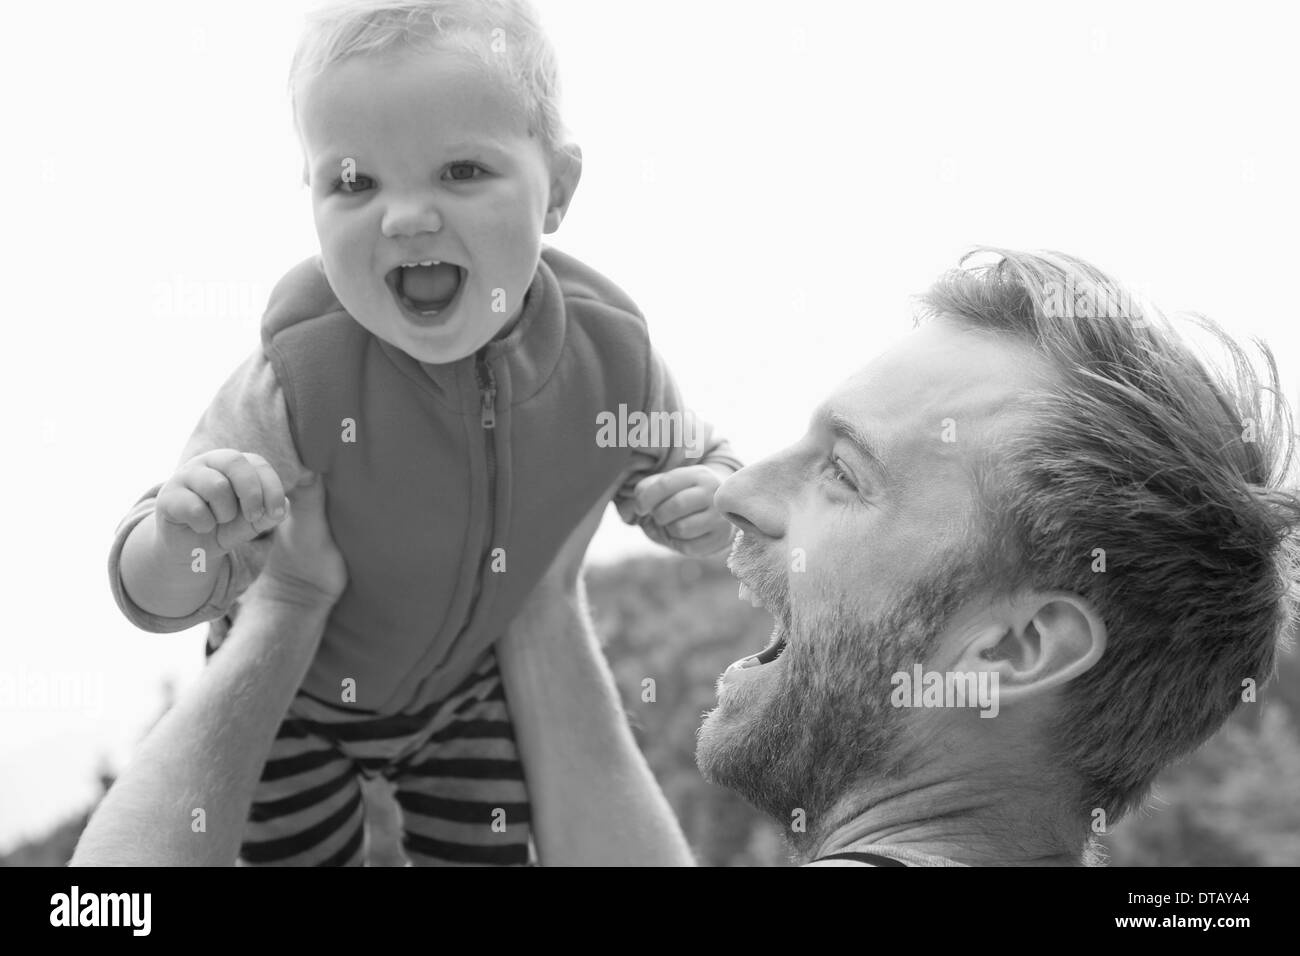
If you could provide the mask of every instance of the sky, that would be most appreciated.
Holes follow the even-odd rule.
[[[1288,285],[1297,270],[1300,154],[1294,14],[1281,4],[858,3],[847,0],[539,0],[560,59],[566,122],[585,153],[581,186],[554,244],[593,265],[636,299],[687,400],[752,462],[795,441],[825,394],[909,329],[912,298],[975,244],[1064,250],[1093,261],[1170,309],[1208,313],[1239,337],[1262,336],[1278,354],[1292,402],[1300,391],[1297,308]],[[20,170],[9,182],[2,261],[10,302],[1,390],[10,440],[1,476],[12,542],[0,555],[9,625],[0,631],[0,852],[80,809],[96,794],[95,769],[121,766],[161,706],[165,681],[182,691],[201,666],[203,627],[175,636],[137,632],[114,606],[105,565],[114,528],[137,496],[169,476],[201,411],[230,371],[256,346],[264,297],[284,270],[318,251],[284,84],[303,9],[300,0],[199,4],[70,2],[10,8],[0,46],[0,144]],[[596,561],[655,548],[610,514],[592,546]]]

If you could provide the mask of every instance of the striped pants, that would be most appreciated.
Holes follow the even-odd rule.
[[[257,786],[240,853],[240,865],[299,866],[363,865],[368,857],[361,778],[381,775],[393,783],[402,818],[402,846],[409,861],[416,865],[527,865],[532,862],[528,795],[495,656],[490,648],[472,674],[446,699],[416,714],[357,718],[301,694],[296,697],[280,727]]]

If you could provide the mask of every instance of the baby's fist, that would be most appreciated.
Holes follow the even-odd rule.
[[[650,539],[688,556],[701,557],[720,552],[730,544],[733,527],[714,507],[714,495],[725,477],[712,466],[702,464],[685,466],[647,477],[638,483],[630,503],[632,513],[639,519],[638,523]]]
[[[160,544],[169,554],[186,554],[197,546],[215,554],[223,554],[273,528],[287,515],[284,488],[278,475],[262,456],[229,449],[218,449],[201,454],[184,463],[159,492],[155,506],[155,517]]]

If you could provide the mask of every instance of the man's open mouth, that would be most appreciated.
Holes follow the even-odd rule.
[[[742,582],[739,589],[738,599],[747,600],[755,607],[766,610],[776,618],[771,635],[770,643],[759,653],[735,662],[729,670],[733,668],[744,669],[749,667],[765,665],[774,661],[786,650],[785,630],[781,622],[781,615],[775,613],[762,602],[758,595]]]
[[[775,660],[783,653],[787,646],[783,633],[780,632],[778,623],[774,628],[770,644],[755,657],[760,664],[766,664]]]
[[[416,322],[431,319],[448,310],[456,299],[465,281],[465,271],[458,265],[437,260],[423,260],[403,264],[389,271],[385,280],[396,301],[405,313]]]

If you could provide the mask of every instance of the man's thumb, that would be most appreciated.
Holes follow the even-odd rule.
[[[308,473],[294,489],[287,493],[293,509],[300,511],[318,509],[323,507],[324,488],[323,482],[318,474]]]

